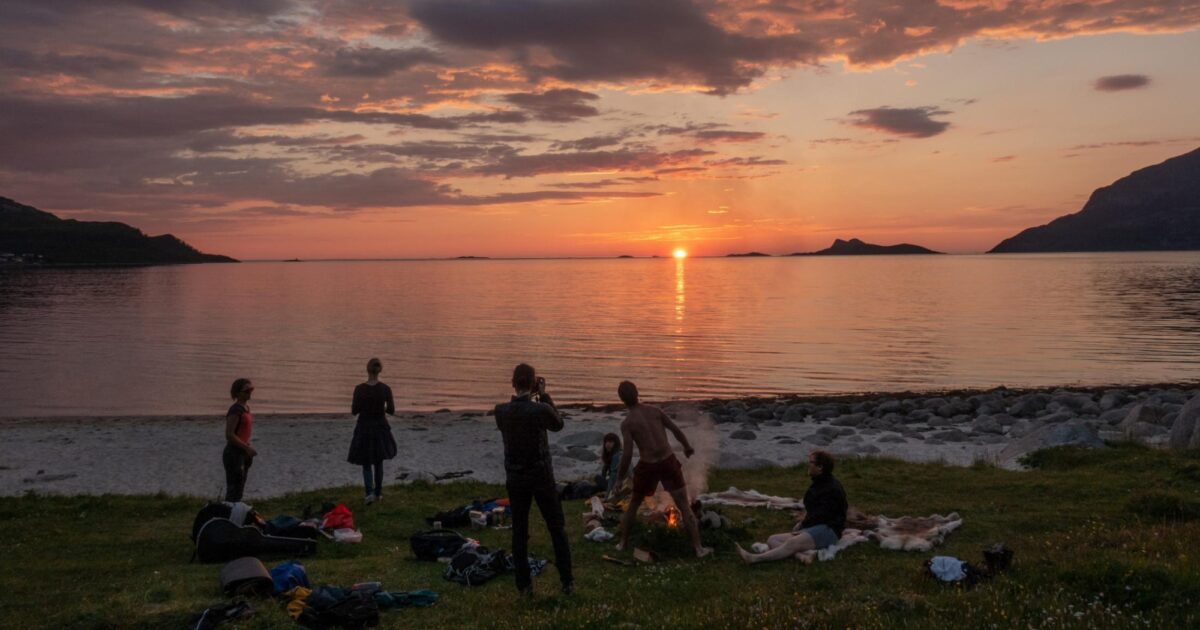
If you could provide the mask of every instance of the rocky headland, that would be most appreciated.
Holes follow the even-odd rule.
[[[995,246],[989,253],[1112,251],[1158,250],[1200,250],[1200,148],[1155,165],[1138,170],[1108,186],[1097,189],[1079,212],[1058,218],[1045,225],[1029,228]]]

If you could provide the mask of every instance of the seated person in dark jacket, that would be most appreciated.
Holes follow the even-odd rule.
[[[528,530],[531,505],[536,502],[549,531],[555,554],[555,561],[564,594],[573,592],[572,567],[563,511],[557,492],[546,430],[558,432],[564,425],[551,397],[545,392],[545,379],[537,377],[534,368],[526,364],[520,364],[513,371],[512,384],[516,393],[509,402],[495,406],[495,419],[503,438],[506,481],[512,515],[512,552],[517,589],[523,595],[532,595],[532,584],[528,559]]]
[[[823,549],[837,543],[845,527],[848,504],[845,492],[840,483],[832,475],[835,463],[832,454],[818,450],[810,453],[808,471],[813,482],[804,496],[805,516],[792,532],[770,536],[767,543],[768,550],[762,553],[750,553],[737,545],[737,551],[744,561],[751,563],[795,557],[800,561],[811,556],[802,555],[810,551]]]

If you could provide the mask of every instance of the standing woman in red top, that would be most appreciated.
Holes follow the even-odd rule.
[[[395,413],[394,399],[391,388],[378,380],[383,365],[378,358],[371,358],[367,365],[368,380],[356,387],[353,394],[352,413],[358,416],[348,455],[348,462],[361,466],[365,491],[364,501],[368,505],[381,499],[383,482],[383,460],[394,458],[398,450],[385,415]]]
[[[252,382],[245,378],[238,378],[231,386],[231,397],[236,401],[227,411],[225,430],[226,445],[222,457],[226,478],[226,489],[225,502],[238,502],[242,499],[248,471],[257,452],[250,444],[251,440],[253,419],[248,403],[254,388]]]

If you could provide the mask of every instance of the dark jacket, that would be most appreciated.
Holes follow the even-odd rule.
[[[546,430],[558,432],[563,428],[563,421],[553,404],[532,401],[529,396],[513,396],[511,402],[497,405],[495,409],[496,423],[502,435],[504,446],[504,463],[508,482],[524,484],[554,483],[554,475]]]
[[[803,499],[806,515],[801,524],[801,528],[819,525],[825,525],[829,527],[840,537],[845,527],[848,504],[845,492],[840,483],[832,475],[827,473],[814,478]]]

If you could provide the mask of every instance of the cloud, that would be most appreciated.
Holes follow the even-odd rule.
[[[1151,81],[1150,77],[1146,75],[1136,74],[1124,74],[1118,75],[1103,76],[1095,80],[1093,86],[1095,90],[1105,92],[1123,91],[1127,90],[1143,88],[1149,85]]]
[[[580,138],[573,140],[560,141],[553,143],[552,148],[556,150],[566,150],[589,151],[610,146],[618,145],[628,138],[628,134],[618,133],[617,134],[599,135]]]
[[[507,178],[528,177],[550,174],[655,170],[687,164],[697,159],[715,153],[701,149],[692,149],[669,152],[661,152],[653,150],[622,149],[610,151],[589,151],[535,154],[531,155],[507,155],[493,163],[471,169],[473,173],[480,175],[495,175]]]
[[[512,93],[504,95],[503,99],[507,102],[527,110],[537,119],[552,122],[568,122],[583,118],[595,116],[601,112],[587,102],[600,99],[598,95],[573,88],[564,89],[553,89],[537,93]]]
[[[845,122],[846,124],[900,136],[914,138],[926,138],[941,134],[950,126],[949,122],[935,120],[931,117],[949,115],[951,112],[931,106],[908,108],[896,108],[884,106],[879,108],[858,110],[849,113],[850,119]]]
[[[370,47],[340,48],[325,63],[325,76],[346,77],[382,78],[407,70],[419,64],[440,63],[441,57],[433,51],[425,48],[389,49]]]
[[[691,136],[702,142],[725,142],[736,143],[753,142],[763,138],[767,135],[763,132],[751,131],[719,130],[697,131]]]
[[[764,73],[770,64],[792,65],[817,61],[819,45],[800,35],[752,35],[729,31],[713,21],[700,5],[686,0],[573,0],[565,3],[554,0],[417,0],[410,14],[437,39],[457,46],[494,51],[504,51],[532,77],[551,77],[571,81],[616,81],[659,79],[690,81],[703,85],[711,94],[728,94],[748,85]],[[534,50],[546,51],[551,59],[539,60]]]

